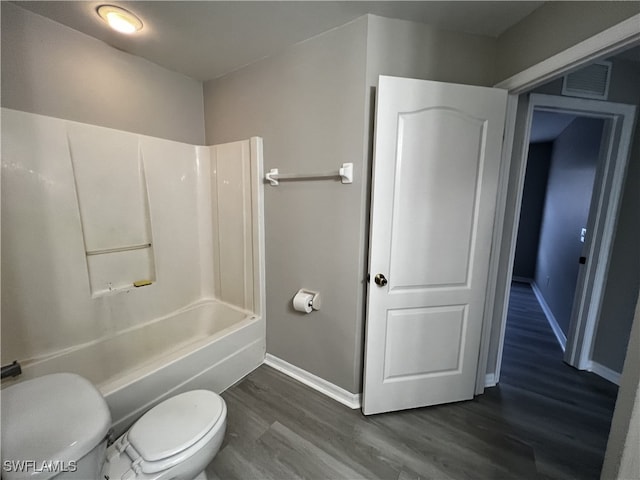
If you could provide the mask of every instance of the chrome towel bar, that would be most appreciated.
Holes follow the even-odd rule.
[[[265,174],[265,180],[269,181],[272,186],[277,186],[281,180],[308,179],[340,178],[343,184],[349,184],[353,182],[353,163],[344,163],[341,168],[337,171],[322,173],[290,173],[288,174],[280,173],[278,169],[274,168]]]

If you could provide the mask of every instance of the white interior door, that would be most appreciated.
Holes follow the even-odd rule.
[[[469,399],[473,397],[483,318],[507,95],[506,90],[381,76],[377,93],[376,135],[374,157],[369,271],[371,279],[368,292],[363,407],[364,414],[370,414]]]

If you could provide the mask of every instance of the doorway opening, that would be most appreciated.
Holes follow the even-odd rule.
[[[534,109],[532,121],[513,270],[513,281],[529,284],[563,352],[565,351],[580,268],[586,261],[586,240],[590,230],[588,226],[591,202],[604,129],[604,119],[580,116],[572,112],[550,112]]]
[[[627,113],[627,133],[623,134],[624,115],[610,111],[591,111],[584,107],[592,101],[564,98],[584,104],[575,108],[535,108],[535,96],[539,93],[560,96],[561,79],[536,88],[537,93],[531,93],[532,89],[518,91],[518,108],[513,114],[515,121],[514,153],[509,180],[509,190],[506,194],[506,224],[514,217],[513,224],[504,228],[503,245],[510,244],[514,248],[523,191],[529,139],[534,114],[541,111],[591,117],[600,117],[604,124],[599,158],[617,151],[618,160],[605,167],[600,159],[586,227],[578,226],[576,238],[580,241],[582,228],[586,228],[584,243],[580,242],[577,259],[572,253],[578,272],[574,300],[564,311],[569,311],[573,320],[564,323],[566,339],[565,361],[579,369],[591,371],[615,383],[619,382],[638,292],[637,281],[632,289],[625,287],[630,283],[620,269],[620,258],[625,259],[631,270],[637,265],[637,234],[630,235],[636,240],[631,252],[627,246],[630,228],[634,221],[628,211],[633,211],[636,219],[639,206],[637,201],[640,140],[633,110]],[[602,416],[593,428],[601,440],[607,437],[618,390],[612,383],[594,375],[577,371],[562,363],[563,356],[557,339],[549,327],[549,323],[528,285],[511,283],[515,255],[512,249],[509,253],[511,263],[505,268],[512,291],[509,316],[520,315],[523,306],[539,313],[537,325],[545,328],[546,341],[537,342],[534,322],[529,322],[524,329],[518,329],[518,321],[506,321],[507,336],[502,335],[495,381],[501,380],[502,390],[514,387],[520,391],[531,392],[531,385],[537,384],[539,390],[532,392],[536,398],[549,398],[549,406],[562,404],[569,399],[584,412],[599,412]],[[621,357],[619,368],[607,370],[597,359],[602,358],[601,337],[617,334],[616,343],[616,355]],[[611,305],[614,298],[618,304],[631,304],[629,315],[611,315]],[[609,98],[609,102],[640,105],[640,94],[626,98]],[[534,266],[533,281],[546,282],[548,276],[543,271],[536,272]],[[628,316],[628,328],[613,323],[612,318]],[[616,168],[622,168],[621,176],[614,181],[612,175]],[[625,288],[611,295],[612,286],[620,284]],[[626,382],[620,392],[622,400],[628,394]],[[502,377],[500,373],[503,354],[505,358]],[[558,392],[564,389],[569,394],[560,397]],[[521,286],[529,295],[523,299]],[[590,106],[602,105],[607,102],[599,101]],[[584,417],[576,417],[578,422],[585,422]],[[540,349],[546,343],[550,350]],[[585,264],[578,263],[584,255]],[[633,70],[638,69],[640,65],[633,65]],[[535,248],[537,258],[539,243]],[[628,380],[628,368],[624,372]],[[553,361],[549,362],[549,351]],[[504,298],[509,301],[508,292]],[[621,415],[618,408],[615,415]]]
[[[619,275],[619,269],[609,272],[620,208],[625,190],[631,191],[625,177],[634,134],[635,107],[639,101],[618,85],[614,90],[615,102],[561,96],[562,79],[558,79],[519,96],[517,113],[521,116],[522,146],[521,164],[515,158],[512,168],[521,169],[516,203],[520,211],[517,242],[514,231],[510,272],[515,280],[525,280],[531,284],[558,341],[564,351],[564,361],[578,369],[592,371],[615,383],[619,382],[621,368],[612,369],[594,359],[595,338],[603,329],[598,324],[610,275]],[[623,357],[630,329],[630,321],[628,329],[618,328],[617,346]],[[498,379],[502,353],[501,348],[496,373]],[[631,66],[640,74],[640,62]],[[623,69],[619,79],[630,74]],[[634,298],[626,302],[635,305]],[[631,201],[627,192],[626,204]],[[615,359],[607,362],[615,364]]]

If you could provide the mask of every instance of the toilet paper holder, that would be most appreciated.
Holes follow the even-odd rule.
[[[320,293],[303,288],[297,291],[295,297],[299,295],[303,295],[307,294],[313,296],[309,302],[309,306],[314,310],[320,310],[321,300]]]

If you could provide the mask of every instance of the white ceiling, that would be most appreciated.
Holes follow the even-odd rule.
[[[540,1],[270,1],[237,1],[233,2],[213,1],[104,1],[22,1],[13,3],[106,42],[113,46],[199,80],[206,80],[218,77],[280,51],[288,46],[350,21],[367,13],[419,22],[445,29],[496,37],[544,3]],[[114,4],[124,7],[139,16],[144,24],[143,30],[134,36],[126,36],[110,31],[95,13],[97,6],[104,3]]]
[[[576,117],[575,115],[542,111],[534,111],[530,136],[530,143],[547,142],[555,140],[569,125]]]

